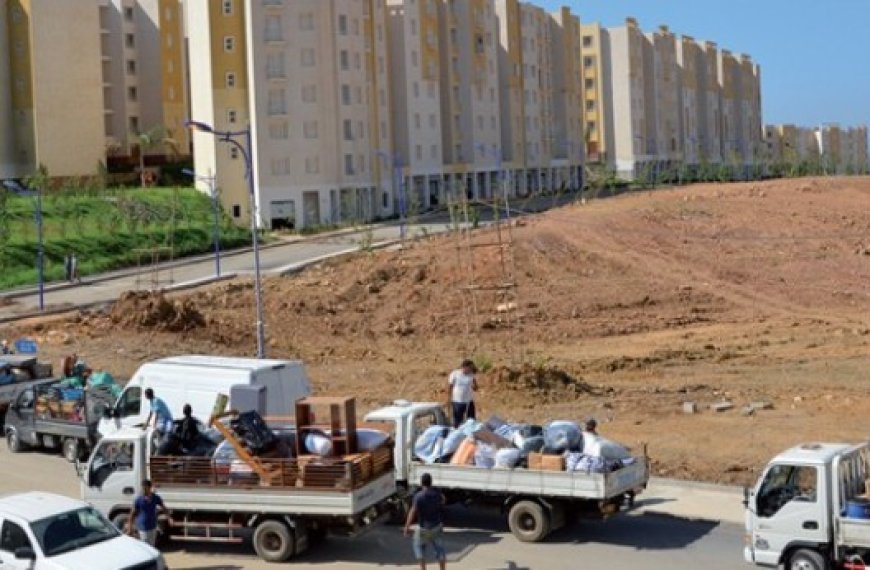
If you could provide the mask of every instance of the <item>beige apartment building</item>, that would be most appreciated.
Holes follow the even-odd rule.
[[[823,125],[815,131],[816,137],[821,158],[821,164],[823,172],[827,174],[836,174],[841,172],[844,163],[843,158],[843,152],[842,130],[840,125],[833,123]]]
[[[683,161],[683,134],[681,124],[682,115],[681,110],[682,87],[677,60],[677,39],[667,26],[661,25],[659,29],[646,35],[651,49],[647,51],[647,69],[653,69],[653,113],[654,123],[651,138],[654,142],[652,153],[656,155],[660,167],[665,168],[675,167]]]
[[[849,127],[844,133],[844,142],[842,172],[846,174],[866,174],[870,169],[870,165],[868,165],[868,149],[868,128],[865,126]]]
[[[560,188],[581,188],[583,180],[583,170],[586,155],[584,131],[585,114],[587,110],[584,95],[584,73],[583,30],[579,17],[571,13],[569,8],[563,7],[550,16],[552,56],[553,135],[552,164],[556,170],[556,185]]]
[[[70,177],[93,175],[100,165],[138,153],[134,134],[158,126],[168,128],[180,154],[188,154],[188,137],[181,125],[187,113],[184,73],[184,37],[180,0],[79,0],[75,3],[46,0],[0,0],[0,44],[9,46],[8,57],[0,57],[0,126],[7,135],[0,142],[0,177],[25,176],[44,164],[51,176]],[[165,154],[163,145],[148,150],[149,154]]]
[[[88,175],[96,172],[98,163],[105,159],[103,123],[104,110],[98,87],[103,83],[101,72],[101,30],[98,4],[96,0],[61,2],[54,0],[0,0],[0,11],[5,15],[0,28],[0,41],[10,49],[2,51],[0,67],[0,100],[0,124],[3,128],[3,141],[0,145],[0,177],[17,177],[29,175],[43,164],[51,176],[67,177]]]
[[[609,156],[606,151],[609,136],[607,130],[608,125],[612,126],[612,121],[607,121],[607,115],[612,108],[610,101],[612,96],[610,91],[611,79],[604,73],[610,69],[609,43],[606,30],[597,23],[582,24],[581,30],[582,34],[583,89],[582,93],[584,117],[585,122],[582,132],[587,163],[599,164],[608,162]]]
[[[392,211],[392,146],[387,54],[387,10],[383,0],[352,2],[336,0],[271,0],[250,3],[239,0],[213,0],[187,4],[190,35],[192,117],[219,130],[243,131],[250,125],[253,143],[253,171],[258,223],[273,227],[297,228],[376,218]],[[249,219],[244,152],[203,132],[195,134],[194,157],[198,172],[216,172],[224,203],[234,218]],[[243,136],[236,139],[245,147]]]
[[[817,129],[806,128],[788,124],[781,125],[766,125],[764,129],[764,144],[766,151],[766,160],[787,165],[805,163],[820,166],[823,172],[830,174],[858,174],[867,173],[870,168],[868,153],[868,131],[866,126],[843,128],[836,124],[827,124]]]
[[[712,42],[699,43],[692,37],[685,35],[675,40],[677,65],[681,84],[681,124],[684,160],[685,164],[695,169],[704,165],[721,163],[721,148],[719,129],[720,107],[720,94],[716,71],[716,45]]]

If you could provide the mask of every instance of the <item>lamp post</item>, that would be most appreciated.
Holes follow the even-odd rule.
[[[399,156],[382,150],[374,150],[375,154],[383,159],[388,166],[392,162],[393,171],[394,185],[399,203],[400,227],[400,239],[404,241],[406,234],[406,204],[405,195],[406,189],[403,182],[401,172],[401,166]]]
[[[42,196],[40,188],[27,188],[15,181],[4,181],[2,185],[14,194],[31,197],[33,199],[34,211],[34,216],[37,233],[37,266],[38,288],[38,304],[40,312],[44,311],[44,257]]]
[[[190,129],[215,136],[219,141],[227,143],[236,148],[243,155],[246,170],[245,174],[249,192],[252,242],[252,246],[254,257],[255,287],[257,348],[257,358],[265,359],[265,338],[259,250],[258,231],[257,223],[258,211],[253,178],[252,145],[252,135],[250,127],[239,131],[217,131],[212,126],[202,122],[189,120],[184,123]],[[245,139],[245,146],[238,142],[238,138]]]
[[[189,176],[195,180],[205,182],[209,188],[212,205],[214,222],[213,223],[213,241],[215,256],[215,271],[216,277],[221,277],[220,252],[220,228],[219,224],[220,218],[216,187],[216,176],[212,175],[205,176],[199,175],[194,171],[189,169],[182,169],[182,173]]]

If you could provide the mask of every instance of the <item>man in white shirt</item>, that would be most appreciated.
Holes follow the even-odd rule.
[[[471,360],[464,360],[460,368],[451,372],[448,382],[448,398],[451,405],[454,427],[459,427],[467,418],[476,419],[475,405],[473,399],[474,391],[478,389],[474,374],[476,372],[474,364]]]

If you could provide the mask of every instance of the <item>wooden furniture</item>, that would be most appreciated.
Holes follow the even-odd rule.
[[[296,426],[297,448],[301,456],[306,449],[305,440],[307,435],[311,433],[321,433],[332,442],[332,456],[342,456],[356,454],[358,449],[357,437],[355,399],[344,397],[310,397],[296,401]]]

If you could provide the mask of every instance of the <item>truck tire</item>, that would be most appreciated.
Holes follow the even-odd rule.
[[[120,532],[125,533],[128,525],[130,512],[121,512],[113,514],[111,518],[111,522]]]
[[[788,558],[788,563],[785,570],[828,570],[829,566],[823,555],[816,551],[808,549],[798,549]]]
[[[253,541],[254,550],[261,559],[268,562],[285,562],[294,555],[294,543],[292,530],[284,522],[273,520],[267,520],[260,523],[256,528],[253,535]]]
[[[528,500],[522,500],[514,504],[509,511],[508,520],[510,530],[517,539],[523,542],[540,542],[550,533],[550,520],[548,511],[539,503]]]
[[[8,450],[13,453],[19,453],[26,450],[27,446],[21,441],[19,436],[16,430],[11,429],[7,432],[6,437]]]
[[[68,462],[73,463],[81,457],[82,453],[82,447],[78,439],[74,438],[68,438],[63,441],[62,448],[62,455]]]

